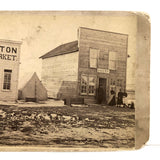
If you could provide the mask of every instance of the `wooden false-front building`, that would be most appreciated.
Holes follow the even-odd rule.
[[[20,56],[21,42],[17,41],[7,40],[0,40],[0,101],[13,101],[17,100],[18,96],[18,80],[19,74]]]
[[[68,43],[61,45],[42,56],[39,58],[42,58],[42,81],[47,90],[49,97],[61,99],[70,98],[84,98],[85,103],[96,103],[98,99],[105,103],[108,101],[110,94],[112,88],[117,94],[120,88],[124,92],[126,88],[126,79],[127,57],[127,47],[128,35],[124,34],[92,29],[80,27],[78,31],[78,40]]]

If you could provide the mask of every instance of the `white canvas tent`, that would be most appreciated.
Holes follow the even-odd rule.
[[[34,73],[29,73],[24,76],[20,79],[18,93],[18,99],[21,100],[27,100],[31,99],[29,100],[42,101],[47,100],[47,91],[41,82],[36,73],[36,72]]]

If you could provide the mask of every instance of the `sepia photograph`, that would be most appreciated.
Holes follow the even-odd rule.
[[[137,14],[130,12],[99,12],[65,11],[21,12],[1,12],[0,13],[0,114],[0,148],[17,146],[22,147],[33,147],[38,149],[42,147],[63,151],[64,149],[73,150],[75,149],[87,151],[88,149],[103,150],[107,149],[111,150],[118,149],[135,149],[136,141],[136,111],[137,107],[136,102],[136,84],[137,54],[138,56],[137,48],[138,34],[137,30],[138,22]],[[149,40],[148,36],[142,38]]]

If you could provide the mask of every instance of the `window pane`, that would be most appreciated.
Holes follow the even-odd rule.
[[[95,91],[96,81],[96,77],[92,76],[89,76],[89,92],[88,90],[89,95],[95,95]]]
[[[109,69],[114,70],[116,69],[116,61],[109,61]]]
[[[86,85],[87,85],[87,76],[81,76],[81,84]]]
[[[95,95],[95,91],[96,81],[96,77],[95,76],[81,75],[81,90],[80,88],[81,92],[82,95],[88,95],[86,94],[91,95]]]
[[[116,54],[118,53],[114,52],[109,52],[109,69],[114,70],[116,70]]]
[[[99,50],[95,49],[91,49],[90,47],[90,67],[93,68],[97,68],[97,59],[99,52]]]
[[[90,57],[96,59],[97,59],[99,51],[98,49],[94,49],[90,48]]]
[[[81,86],[81,93],[86,93],[86,86]]]
[[[83,75],[81,75],[81,94],[87,94],[87,76]]]
[[[110,51],[109,54],[109,60],[111,60],[115,61],[116,60],[116,56],[117,52],[114,52]]]
[[[117,82],[117,86],[123,87],[122,86],[122,79],[118,79]]]
[[[97,59],[90,59],[90,67],[93,68],[97,68]]]
[[[89,93],[94,94],[94,86],[89,86]]]
[[[8,90],[10,90],[11,86],[11,76],[12,70],[4,70],[4,76],[3,89]]]

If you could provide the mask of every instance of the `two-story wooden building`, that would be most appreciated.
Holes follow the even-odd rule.
[[[86,28],[80,27],[78,31],[78,40],[68,43],[61,45],[42,56],[39,58],[42,58],[42,81],[48,92],[49,97],[64,99],[68,97],[79,97],[84,98],[86,103],[96,103],[96,100],[100,98],[102,102],[107,102],[110,94],[110,90],[113,89],[118,94],[119,89],[126,90],[126,79],[127,57],[128,35],[124,34],[105,31]]]
[[[17,100],[18,96],[18,80],[19,70],[19,66],[20,50],[21,42],[14,41],[8,40],[0,40],[0,101],[12,101]]]

